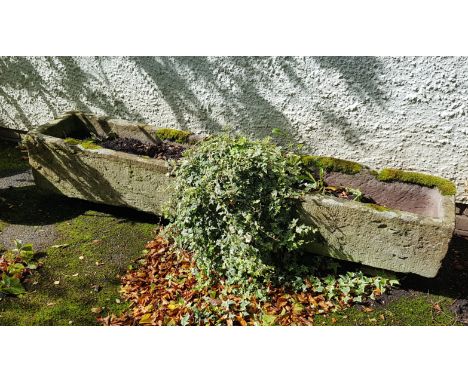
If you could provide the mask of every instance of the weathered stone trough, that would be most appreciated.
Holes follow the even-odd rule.
[[[438,189],[399,181],[385,182],[378,180],[374,172],[364,168],[349,174],[335,170],[327,172],[327,184],[357,188],[374,199],[379,205],[369,204],[318,194],[309,194],[305,196],[300,213],[303,221],[318,228],[322,239],[307,247],[311,252],[343,259],[393,271],[413,273],[428,277],[436,276],[445,255],[454,230],[455,214],[454,196],[441,193]],[[82,145],[70,145],[65,142],[66,138],[85,138],[92,134],[100,136],[114,135],[135,138],[145,142],[155,142],[157,127],[117,120],[100,118],[82,113],[70,113],[29,132],[24,140],[27,147],[35,181],[39,189],[89,201],[119,206],[125,206],[161,215],[172,191],[173,178],[169,177],[170,165],[168,161]]]
[[[332,172],[326,178],[327,184],[357,188],[380,204],[386,207],[315,194],[306,195],[303,205],[303,220],[317,227],[323,241],[309,245],[309,251],[388,270],[418,274],[427,277],[435,277],[447,252],[455,224],[455,215],[454,196],[444,196],[435,188],[429,188],[418,185],[399,182],[388,183],[379,181],[366,169],[357,174],[351,175]]]
[[[158,141],[155,135],[157,129],[151,126],[118,120],[104,119],[81,113],[70,113],[28,132],[24,139],[29,155],[29,162],[32,168],[35,183],[40,190],[98,203],[129,207],[151,213],[162,214],[164,206],[171,192],[172,181],[167,175],[171,167],[168,161],[130,154],[102,148],[90,148],[85,145],[71,145],[65,142],[65,138],[87,138],[92,133],[99,136],[117,135],[121,137],[132,137],[149,143]]]

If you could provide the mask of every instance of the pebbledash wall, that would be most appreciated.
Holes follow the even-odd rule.
[[[0,126],[26,130],[68,110],[80,110],[163,126],[187,129],[198,133],[218,131],[226,126],[252,136],[270,135],[273,128],[279,128],[290,133],[297,142],[303,143],[310,152],[358,161],[377,169],[388,166],[430,173],[452,179],[458,186],[457,202],[468,203],[468,57],[1,57],[0,62]]]

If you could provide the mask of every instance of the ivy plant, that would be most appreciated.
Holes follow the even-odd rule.
[[[11,251],[7,252],[0,257],[0,294],[19,296],[26,292],[22,284],[22,280],[33,270],[37,268],[38,264],[36,259],[36,255],[31,244],[25,244],[20,240],[14,240],[15,248]]]
[[[205,275],[221,275],[227,284],[239,286],[247,290],[253,290],[257,284],[267,282],[275,272],[275,263],[281,258],[280,253],[295,253],[313,233],[312,228],[300,223],[296,214],[296,204],[301,194],[297,187],[303,176],[300,158],[294,154],[285,153],[268,139],[255,140],[223,134],[211,137],[187,152],[174,171],[176,178],[176,186],[169,213],[172,221],[168,228],[169,232],[176,232],[173,239],[180,245],[195,252],[198,269]]]

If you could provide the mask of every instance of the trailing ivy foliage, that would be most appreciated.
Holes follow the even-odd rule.
[[[176,190],[169,213],[172,221],[168,228],[177,244],[196,253],[197,266],[203,276],[219,275],[230,285],[234,285],[247,293],[258,290],[270,281],[284,253],[292,254],[303,245],[307,237],[312,234],[312,228],[299,223],[296,214],[296,204],[300,194],[297,185],[302,177],[300,156],[284,153],[267,139],[257,141],[226,135],[218,135],[206,140],[187,152],[175,170],[176,180]]]

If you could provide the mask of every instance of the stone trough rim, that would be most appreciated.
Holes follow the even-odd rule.
[[[158,166],[169,169],[172,167],[170,163],[177,160],[172,159],[168,160],[164,159],[155,158],[103,148],[89,149],[80,145],[72,146],[66,143],[64,138],[57,137],[44,133],[48,128],[68,118],[75,116],[84,116],[95,117],[94,114],[76,111],[68,111],[52,120],[29,131],[27,135],[35,135],[39,138],[49,142],[59,143],[62,146],[72,150],[81,150],[82,152],[97,153],[106,156],[115,156],[120,158]],[[384,211],[380,211],[374,208],[367,203],[339,198],[333,195],[323,195],[311,192],[303,195],[303,197],[310,196],[322,196],[323,198],[333,200],[351,207],[355,206],[364,207],[380,216],[392,217],[391,213],[397,214],[400,218],[404,218],[429,222],[438,223],[448,219],[452,215],[449,207],[454,203],[455,197],[451,195],[444,195],[435,187],[420,186],[423,188],[435,190],[441,198],[441,205],[442,215],[438,217],[432,217],[418,213],[396,208],[389,208]],[[149,127],[157,129],[161,129],[148,124],[135,122],[133,124],[142,128]],[[99,117],[106,120],[133,123],[128,120],[105,117]],[[174,143],[186,147],[191,147],[188,144]],[[391,183],[402,184],[407,184],[400,181],[394,181]],[[207,137],[191,133],[201,139]],[[366,166],[363,166],[365,170],[372,170]],[[453,207],[453,215],[455,215],[455,207]],[[379,180],[380,183],[385,183]]]

